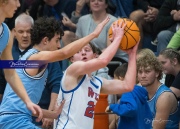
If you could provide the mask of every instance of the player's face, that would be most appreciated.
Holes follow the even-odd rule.
[[[154,71],[156,70],[154,70],[149,67],[145,68],[140,68],[138,71],[138,80],[141,85],[146,87],[149,86],[150,86],[154,83],[158,76],[158,73]]]
[[[164,74],[172,74],[174,69],[173,70],[173,65],[170,59],[167,58],[162,55],[160,55],[159,54],[158,59],[162,66]]]
[[[5,18],[9,18],[13,17],[14,14],[18,7],[20,7],[20,3],[19,0],[8,0],[4,3],[0,5],[3,5],[0,7],[4,10],[3,11]]]
[[[107,7],[107,3],[106,5],[105,0],[90,0],[90,7],[92,12],[94,12],[105,11]]]
[[[84,61],[85,62],[92,59],[96,57],[96,54],[94,54],[90,45],[89,44],[85,46],[72,57],[71,60],[72,62],[79,61]]]
[[[30,33],[31,27],[31,23],[25,22],[18,22],[15,27],[14,32],[15,32],[15,36],[18,42],[19,48],[24,50],[28,47],[30,46],[31,42],[30,35],[31,37]]]
[[[55,34],[55,35],[49,42],[47,47],[49,48],[46,50],[52,51],[60,49],[60,34]]]

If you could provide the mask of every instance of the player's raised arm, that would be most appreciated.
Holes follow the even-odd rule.
[[[74,74],[78,75],[76,76],[80,75],[84,75],[84,74],[93,72],[101,68],[106,67],[109,62],[111,61],[115,54],[117,50],[118,49],[121,42],[121,40],[124,34],[124,29],[126,25],[127,24],[122,25],[122,21],[120,24],[117,22],[114,23],[116,24],[112,24],[113,31],[114,37],[113,41],[103,52],[98,58],[95,58],[86,62],[75,62],[73,65],[69,66],[71,71],[75,71],[71,73]],[[78,66],[78,70],[77,68]],[[69,72],[69,69],[68,70]]]
[[[108,17],[106,17],[106,19],[98,25],[94,31],[90,34],[69,44],[61,49],[54,51],[45,51],[39,52],[39,53],[32,56],[31,55],[31,60],[46,60],[48,62],[53,62],[66,59],[72,56],[84,46],[87,44],[93,39],[97,37],[98,37],[101,32],[103,28],[108,22],[110,18]],[[60,40],[60,37],[59,38]]]
[[[131,49],[125,51],[127,52],[129,56],[128,67],[125,77],[123,81],[119,80],[109,80],[103,79],[103,85],[101,91],[101,92],[111,94],[121,94],[125,92],[128,92],[133,90],[134,86],[136,83],[136,53],[138,48],[139,42],[138,40],[138,43]]]

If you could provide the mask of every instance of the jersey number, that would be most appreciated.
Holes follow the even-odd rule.
[[[88,107],[86,108],[85,115],[86,116],[90,118],[93,118],[94,116],[94,108],[95,106],[93,101],[89,101],[88,103]]]

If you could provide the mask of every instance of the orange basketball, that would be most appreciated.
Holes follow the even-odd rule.
[[[126,25],[123,38],[122,38],[119,48],[123,50],[129,49],[133,47],[138,42],[140,38],[140,32],[138,27],[135,22],[129,19],[125,18],[119,18],[118,21],[119,24],[122,20],[124,25],[125,22],[126,24]],[[109,38],[111,38],[113,33],[112,34],[112,29],[111,26],[108,32],[109,36]]]

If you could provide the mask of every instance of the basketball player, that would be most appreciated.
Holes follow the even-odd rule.
[[[4,18],[9,18],[13,17],[14,14],[18,7],[20,7],[20,5],[19,0],[0,0],[0,59],[3,60],[13,60],[12,53],[11,53],[13,41],[13,35],[14,34],[10,33],[8,26],[4,23],[2,22],[6,19]],[[37,120],[40,121],[42,118],[42,111],[39,106],[38,106],[33,103],[32,102],[28,96],[26,91],[19,77],[14,69],[4,69],[5,77],[7,81],[10,85],[12,88],[23,101],[26,105],[28,109],[32,111],[33,114],[39,114],[39,116]]]
[[[31,42],[34,47],[24,54],[19,60],[26,60],[31,61],[33,60],[44,61],[48,63],[57,61],[65,59],[70,57],[83,47],[83,46],[87,44],[94,38],[98,37],[103,28],[109,20],[109,16],[101,23],[96,27],[95,31],[87,36],[76,41],[60,49],[60,39],[63,34],[62,26],[61,22],[53,18],[47,18],[43,17],[35,21],[34,25],[31,32]],[[14,93],[9,84],[7,84],[6,87],[3,98],[0,108],[0,127],[7,129],[13,128],[14,129],[28,129],[26,128],[34,129],[38,129],[31,121],[31,112],[28,111],[25,106],[21,99]],[[47,65],[42,68],[30,69],[26,68],[20,69],[16,69],[16,70],[22,81],[25,87],[30,98],[34,103],[38,103],[41,97],[42,92],[47,78],[48,70],[46,69]]]
[[[124,33],[124,27],[127,25],[122,25],[122,21],[119,25],[117,22],[112,26],[113,30],[113,42],[104,50],[102,54],[97,57],[93,46],[91,43],[82,48],[82,49],[69,59],[72,63],[65,72],[61,82],[61,86],[58,97],[57,102],[58,103],[65,99],[66,101],[61,114],[60,115],[54,128],[59,129],[65,128],[66,129],[93,129],[94,115],[94,108],[99,97],[100,92],[107,94],[121,94],[133,90],[136,80],[136,54],[138,43],[134,48],[127,51],[129,55],[129,64],[127,72],[123,81],[119,80],[108,80],[100,77],[92,76],[91,75],[92,72],[104,67],[109,63],[117,51]]]

